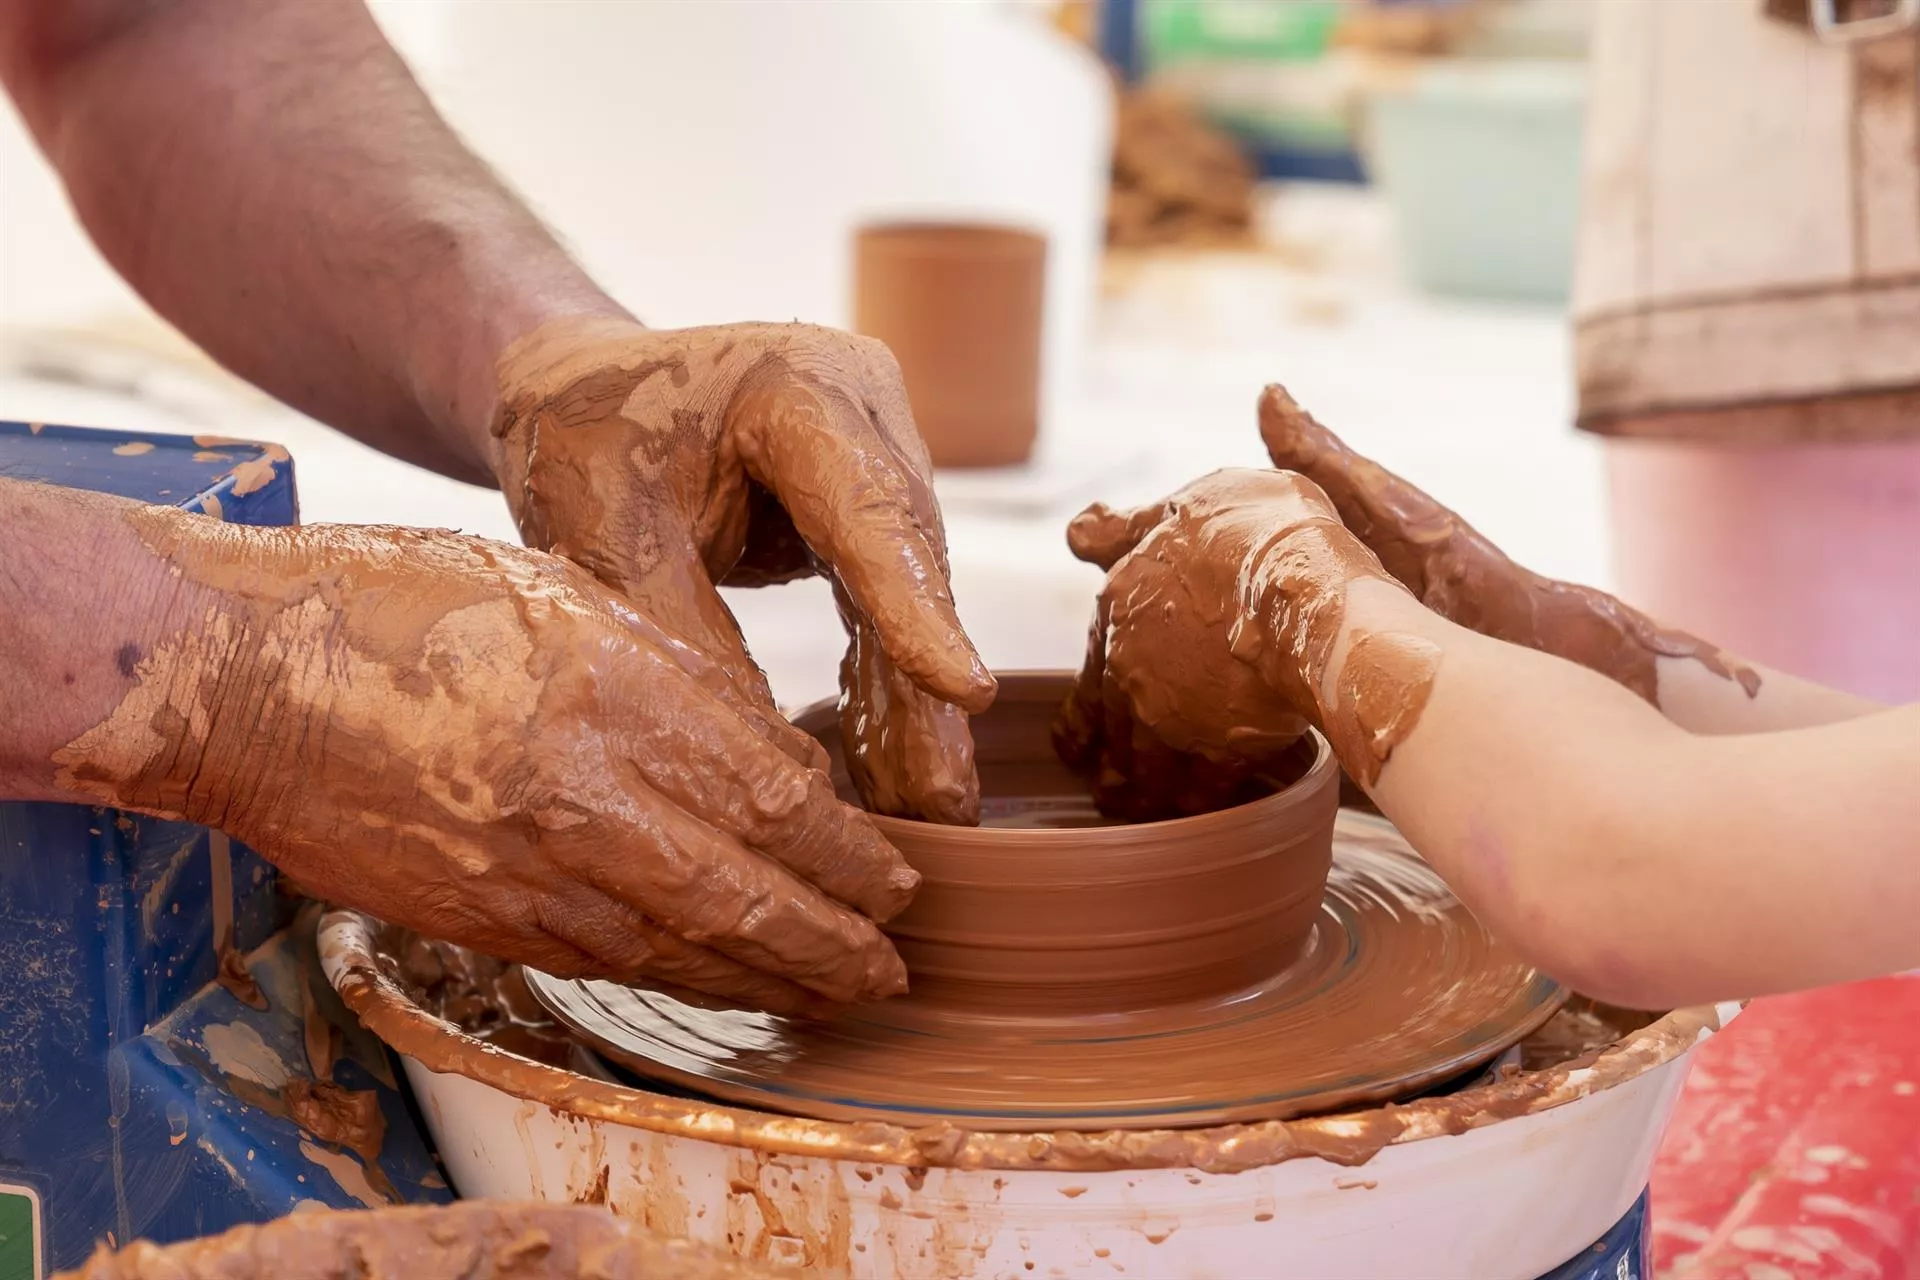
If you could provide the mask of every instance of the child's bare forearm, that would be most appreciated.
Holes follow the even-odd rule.
[[[1752,696],[1694,662],[1667,657],[1658,664],[1658,707],[1671,721],[1693,733],[1714,735],[1765,732],[1835,723],[1885,710],[1880,703],[1756,664],[1742,663],[1759,677],[1759,690]]]
[[[1550,971],[1593,995],[1645,1007],[1754,995],[1880,974],[1920,964],[1920,939],[1909,923],[1920,892],[1920,707],[1860,716],[1821,726],[1722,736],[1690,735],[1616,684],[1571,664],[1487,638],[1448,622],[1404,596],[1359,582],[1349,597],[1349,635],[1386,631],[1420,636],[1441,654],[1416,722],[1399,741],[1372,788],[1373,798],[1488,925]],[[1352,675],[1343,669],[1328,682],[1335,689]]]
[[[1606,592],[1541,576],[1514,562],[1457,514],[1387,468],[1355,452],[1276,385],[1268,388],[1260,403],[1261,434],[1276,465],[1306,475],[1323,488],[1345,525],[1380,558],[1386,570],[1436,613],[1476,633],[1582,665],[1633,691],[1685,730],[1708,734],[1757,732],[1830,723],[1880,709],[1868,700],[1755,666],[1696,636],[1665,626]]]

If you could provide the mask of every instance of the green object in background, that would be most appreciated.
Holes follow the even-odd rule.
[[[0,1182],[0,1280],[38,1280],[41,1274],[39,1203],[37,1194],[26,1188]]]
[[[1195,58],[1271,59],[1297,61],[1314,60],[1325,53],[1340,18],[1340,0],[1144,0],[1144,37],[1149,65],[1160,65]]]
[[[1333,37],[1343,18],[1344,0],[1140,0],[1139,23],[1141,65],[1148,81],[1181,91],[1214,122],[1236,135],[1259,157],[1270,176],[1352,176],[1350,111],[1351,68],[1332,48]],[[1330,166],[1341,173],[1318,173]]]

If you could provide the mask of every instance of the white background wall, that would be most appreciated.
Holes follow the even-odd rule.
[[[452,118],[555,223],[616,293],[650,319],[669,324],[763,316],[844,319],[847,234],[859,217],[941,209],[1048,217],[1074,247],[1055,256],[1052,386],[1039,467],[1025,477],[942,476],[958,602],[988,661],[1003,667],[1077,664],[1097,575],[1066,554],[1062,527],[1088,499],[1147,500],[1217,466],[1263,463],[1252,412],[1260,385],[1277,378],[1351,441],[1464,510],[1491,536],[1540,570],[1594,582],[1607,579],[1599,450],[1571,433],[1565,322],[1556,312],[1436,303],[1408,295],[1396,282],[1377,205],[1346,192],[1281,191],[1272,210],[1299,252],[1177,259],[1096,279],[1094,237],[1106,143],[1105,82],[1085,57],[989,0],[961,4],[622,0],[388,0],[375,10]],[[50,176],[8,111],[0,117],[0,326],[67,324],[140,315],[138,305],[83,240]],[[254,399],[223,406],[218,430],[283,441],[293,450],[307,519],[417,523],[513,537],[499,496],[429,475]],[[735,599],[757,654],[790,702],[828,692],[840,639],[824,590],[804,584]],[[210,411],[0,373],[0,415],[128,427],[205,429]]]

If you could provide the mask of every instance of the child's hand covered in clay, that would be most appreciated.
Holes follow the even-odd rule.
[[[825,775],[805,765],[801,734],[741,689],[729,672],[566,559],[458,534],[379,527],[252,528],[90,496],[41,491],[22,500],[62,505],[65,520],[158,583],[170,625],[124,651],[110,712],[52,753],[57,790],[95,802],[217,826],[255,847],[309,895],[366,909],[422,933],[561,974],[660,978],[774,1010],[881,997],[905,990],[906,971],[875,923],[902,909],[919,880],[861,812],[838,801]]]
[[[1355,452],[1302,408],[1281,385],[1267,387],[1259,404],[1260,431],[1275,466],[1307,476],[1325,491],[1341,519],[1380,559],[1387,571],[1442,617],[1487,636],[1552,654],[1589,668],[1628,688],[1694,732],[1741,732],[1827,722],[1873,709],[1865,701],[1739,661],[1692,635],[1663,626],[1605,592],[1539,575],[1514,562],[1459,516],[1392,472]]]
[[[720,664],[744,700],[774,716],[771,695],[716,587],[780,582],[818,572],[830,575],[851,640],[842,669],[843,721],[854,778],[875,811],[960,823],[977,822],[978,792],[965,713],[988,706],[996,688],[957,620],[950,594],[942,523],[897,367],[882,343],[802,324],[744,324],[659,332],[622,319],[577,319],[553,322],[513,346],[501,361],[496,471],[527,542],[573,560]],[[818,763],[818,752],[806,743],[798,758]]]
[[[1263,749],[1293,711],[1322,727],[1350,773],[1484,923],[1544,969],[1589,994],[1631,1007],[1662,1008],[1873,976],[1920,966],[1912,915],[1919,898],[1920,705],[1891,710],[1740,662],[1697,640],[1662,629],[1608,596],[1529,575],[1417,490],[1348,451],[1275,389],[1263,404],[1263,426],[1275,455],[1324,477],[1328,491],[1295,473],[1216,473],[1157,507],[1122,515],[1095,508],[1075,521],[1074,549],[1110,569],[1086,671],[1060,722],[1067,757],[1099,766],[1102,797],[1127,812],[1126,788],[1153,798],[1190,766],[1173,749],[1233,762],[1237,745]],[[1381,554],[1378,560],[1336,518],[1336,508]]]
[[[1096,503],[1071,522],[1068,535],[1074,554],[1109,571],[1089,637],[1088,658],[1055,730],[1062,756],[1093,777],[1102,810],[1137,820],[1206,811],[1231,802],[1294,742],[1309,722],[1328,728],[1350,772],[1363,765],[1368,747],[1347,733],[1345,720],[1328,721],[1320,688],[1349,583],[1358,577],[1386,583],[1380,563],[1343,528],[1328,498],[1311,482],[1291,473],[1232,469],[1206,476],[1162,503],[1123,513]]]

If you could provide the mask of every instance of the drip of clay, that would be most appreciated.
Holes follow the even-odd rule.
[[[140,1240],[115,1253],[103,1245],[82,1268],[55,1280],[722,1280],[768,1280],[791,1273],[743,1261],[703,1245],[651,1237],[597,1205],[551,1205],[466,1201],[452,1205],[387,1208],[373,1211],[299,1213],[265,1224],[238,1227],[218,1236],[163,1247]]]
[[[385,1119],[376,1090],[349,1090],[337,1084],[294,1078],[282,1088],[281,1097],[291,1119],[303,1129],[321,1140],[356,1152],[370,1171],[378,1162],[385,1135]]]
[[[1261,433],[1275,466],[1307,476],[1327,493],[1344,524],[1378,555],[1385,568],[1429,608],[1458,624],[1494,638],[1558,656],[1595,670],[1657,705],[1659,658],[1691,659],[1757,695],[1761,677],[1710,644],[1685,632],[1665,628],[1606,593],[1540,576],[1514,563],[1464,520],[1385,468],[1355,453],[1297,404],[1282,386],[1268,386],[1258,407]]]

